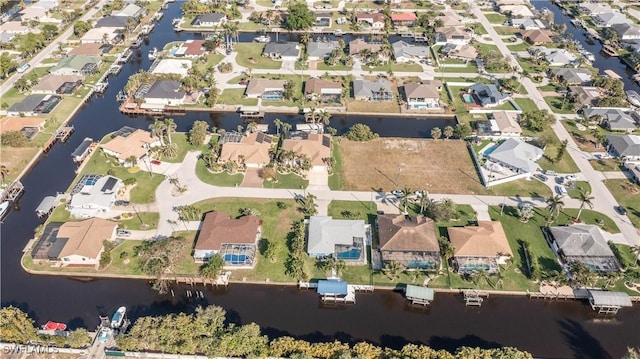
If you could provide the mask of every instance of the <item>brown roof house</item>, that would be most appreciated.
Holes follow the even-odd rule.
[[[101,56],[111,48],[110,46],[102,43],[97,42],[95,43],[85,43],[73,48],[68,54],[69,56],[78,55],[97,56]]]
[[[340,104],[342,95],[342,83],[335,81],[326,80],[318,78],[310,78],[305,83],[305,91],[304,89],[305,97],[309,100],[317,100],[326,104]]]
[[[214,254],[218,254],[225,260],[225,268],[251,268],[255,265],[257,244],[261,237],[261,226],[262,222],[258,217],[251,215],[240,217],[236,219],[232,219],[227,213],[219,211],[214,211],[206,214],[202,222],[202,226],[195,245],[193,256],[196,262],[207,262]]]
[[[500,221],[479,221],[477,226],[455,227],[448,227],[448,232],[451,243],[454,248],[454,259],[458,272],[462,274],[483,270],[489,273],[495,273],[499,271],[498,264],[504,264],[513,254]]]
[[[284,90],[285,80],[277,80],[257,78],[252,78],[249,82],[245,91],[245,95],[250,98],[261,98],[265,100],[281,100],[283,96]]]
[[[385,24],[385,17],[383,13],[357,13],[356,18],[358,23],[367,23],[371,28],[376,29],[380,29],[384,28]]]
[[[204,40],[189,39],[180,44],[180,45],[174,54],[175,57],[179,57],[196,58],[202,56],[207,53],[207,51],[204,46]]]
[[[105,240],[111,241],[115,239],[118,223],[99,218],[93,218],[76,222],[52,223],[46,227],[32,254],[32,258],[55,260],[60,261],[63,266],[85,266],[94,267],[99,264],[100,256],[104,249],[103,245]]]
[[[458,46],[468,45],[472,38],[473,32],[472,30],[462,27],[448,26],[450,27],[441,27],[436,29],[436,45],[444,45],[448,43],[454,44]]]
[[[151,148],[162,145],[160,139],[156,136],[152,136],[150,132],[144,130],[138,129],[132,132],[126,131],[118,131],[118,134],[108,142],[101,145],[102,150],[107,154],[115,157],[122,165],[136,165],[127,161],[132,156],[139,160],[145,157]]]
[[[38,82],[32,89],[32,93],[45,94],[71,94],[83,83],[84,76],[80,75],[60,75],[48,74],[41,78]]]
[[[373,43],[367,42],[360,38],[358,38],[349,42],[349,55],[353,56],[361,52],[362,50],[367,49],[373,53],[376,53],[380,51],[382,47],[382,43]]]
[[[419,110],[428,109],[440,109],[440,102],[439,98],[442,87],[442,82],[438,80],[426,80],[419,83],[404,84],[404,89],[405,99],[407,103],[407,108]]]
[[[377,215],[379,242],[379,249],[384,264],[394,261],[399,263],[409,269],[436,269],[440,267],[441,260],[440,255],[440,249],[434,223],[431,219],[421,216],[410,216],[391,214]]]
[[[13,131],[20,131],[24,129],[28,129],[37,132],[43,129],[46,122],[45,118],[36,117],[32,117],[8,116],[0,119],[0,134]]]
[[[222,144],[221,151],[218,162],[223,163],[230,161],[234,161],[238,163],[243,162],[248,168],[261,168],[268,164],[271,159],[270,154],[270,150],[272,146],[273,140],[272,136],[259,132],[254,132],[240,138],[240,142],[226,142]]]
[[[521,31],[521,35],[524,40],[534,45],[540,45],[554,42],[553,41],[550,31],[545,29],[535,29],[533,30],[529,30]]]
[[[303,133],[297,138],[290,138],[283,140],[281,148],[285,151],[292,151],[300,155],[305,155],[309,160],[313,170],[321,170],[326,168],[325,158],[331,157],[331,137],[325,134]]]

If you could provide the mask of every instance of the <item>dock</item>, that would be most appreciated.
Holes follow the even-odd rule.
[[[15,203],[19,197],[20,197],[24,190],[23,184],[19,181],[14,181],[8,186],[0,192],[0,203],[6,201],[10,201]]]
[[[610,77],[614,79],[622,79],[622,77],[612,70],[608,69],[610,70],[604,70],[604,74],[605,74]]]
[[[489,294],[488,292],[484,292],[477,290],[463,290],[462,292],[466,307],[467,306],[476,306],[480,307],[485,299],[483,297],[489,298]]]
[[[407,285],[405,289],[405,298],[415,305],[421,305],[425,306],[430,304],[434,299],[434,290],[430,288],[422,286],[411,285]]]
[[[240,113],[240,117],[245,120],[259,120],[264,119],[265,115],[265,112],[260,110],[258,106],[242,106],[239,111]]]
[[[624,307],[632,307],[632,302],[628,294],[624,292],[617,292],[598,290],[588,290],[589,298],[589,302],[593,310],[598,312],[598,314],[613,315],[617,314],[620,309]]]

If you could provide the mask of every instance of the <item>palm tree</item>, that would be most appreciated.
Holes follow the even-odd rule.
[[[558,217],[560,212],[563,208],[564,206],[564,202],[562,201],[562,197],[558,195],[557,195],[547,199],[546,202],[548,211],[553,215],[554,213],[554,222]]]
[[[2,183],[4,183],[6,177],[9,173],[10,172],[7,166],[3,164],[1,165],[0,166],[0,174]]]
[[[292,125],[289,123],[284,122],[282,125],[282,129],[285,134],[289,132],[288,131],[292,129]]]
[[[441,137],[442,133],[439,127],[436,127],[432,129],[430,133],[433,140],[437,140]]]
[[[391,261],[387,263],[386,263],[383,269],[383,272],[392,280],[393,280],[397,279],[402,270],[401,264],[396,261]]]
[[[420,192],[419,190],[420,197],[419,195],[420,214],[422,215],[430,202],[428,196],[428,192],[423,190],[421,190]]]
[[[281,119],[277,118],[274,120],[274,124],[275,126],[277,131],[277,135],[279,135],[280,128],[282,127],[283,123]]]
[[[305,44],[309,43],[311,41],[311,37],[310,33],[306,32],[305,32],[301,34],[300,39],[300,43]]]
[[[630,247],[631,252],[634,256],[634,259],[633,266],[636,267],[638,262],[638,258],[640,255],[640,245],[635,245]]]
[[[178,152],[177,145],[173,143],[172,143],[159,147],[158,154],[162,157],[169,158],[173,158],[177,157]]]
[[[579,189],[578,198],[580,202],[581,202],[578,213],[576,217],[576,221],[578,221],[580,217],[582,210],[586,204],[589,208],[593,208],[593,202],[594,198],[589,191],[584,192],[582,188]]]
[[[210,279],[216,279],[224,265],[224,259],[220,255],[216,253],[216,254],[209,258],[207,262],[200,267],[200,274],[203,278]]]
[[[161,145],[164,145],[163,136],[164,138],[164,132],[166,128],[166,124],[162,121],[158,119],[156,119],[153,124],[150,125],[149,128],[151,131],[152,136],[159,137]]]
[[[135,166],[137,164],[138,158],[134,155],[130,155],[132,156],[127,157],[125,161],[125,163],[129,163],[131,166]]]
[[[454,130],[452,126],[446,126],[444,129],[443,134],[444,138],[448,140],[449,139],[453,136],[454,132]]]
[[[171,134],[176,131],[177,126],[174,120],[170,118],[164,120],[166,136],[167,136],[169,144],[172,144]]]
[[[408,187],[405,187],[402,192],[402,194],[399,199],[401,207],[402,206],[404,206],[404,213],[407,213],[408,202],[409,204],[411,197],[413,193],[412,189]]]

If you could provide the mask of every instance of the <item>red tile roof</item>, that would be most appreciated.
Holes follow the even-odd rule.
[[[391,20],[394,21],[414,21],[418,18],[417,17],[414,13],[395,13],[391,15]]]

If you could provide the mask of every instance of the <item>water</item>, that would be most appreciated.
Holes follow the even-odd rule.
[[[172,4],[166,15],[143,47],[139,56],[134,56],[117,77],[110,79],[110,86],[104,97],[96,98],[79,112],[73,121],[76,131],[66,144],[57,144],[23,179],[26,191],[19,204],[20,210],[12,211],[0,229],[0,289],[2,306],[15,305],[27,312],[41,325],[50,320],[67,323],[71,329],[80,326],[94,328],[98,323],[98,315],[112,315],[120,305],[126,305],[132,319],[146,315],[157,315],[179,311],[191,311],[199,304],[215,304],[227,308],[229,320],[238,323],[257,322],[270,337],[289,335],[315,341],[335,339],[352,342],[367,340],[380,345],[399,347],[408,342],[427,344],[435,348],[452,350],[462,345],[489,347],[514,346],[533,352],[537,357],[554,358],[566,357],[597,358],[620,357],[628,345],[639,345],[640,307],[622,310],[615,319],[604,320],[593,313],[586,303],[573,301],[561,302],[533,301],[522,298],[490,297],[481,308],[466,308],[459,296],[439,294],[428,309],[410,309],[400,294],[388,291],[358,295],[356,305],[336,308],[323,308],[315,292],[286,287],[231,285],[226,289],[203,289],[204,299],[187,298],[184,291],[202,288],[174,287],[176,297],[157,295],[144,281],[111,279],[84,281],[61,277],[29,275],[22,270],[19,261],[23,248],[32,237],[34,228],[42,222],[33,212],[43,197],[66,189],[73,179],[75,166],[69,155],[85,137],[99,138],[123,126],[147,127],[150,122],[143,119],[130,119],[118,113],[115,98],[129,76],[150,65],[146,55],[149,49],[177,39],[193,38],[185,33],[175,34],[171,29],[170,19],[177,16],[177,4]],[[356,118],[352,116],[334,117],[332,125],[342,131],[356,121],[369,123],[374,130],[385,136],[426,137],[436,120],[415,120],[400,118]],[[218,127],[232,129],[240,123],[236,114],[194,114],[175,118],[180,130],[187,130],[194,119],[203,119]],[[282,120],[297,121],[298,116],[281,116]],[[269,115],[265,121],[270,122],[277,115]]]

